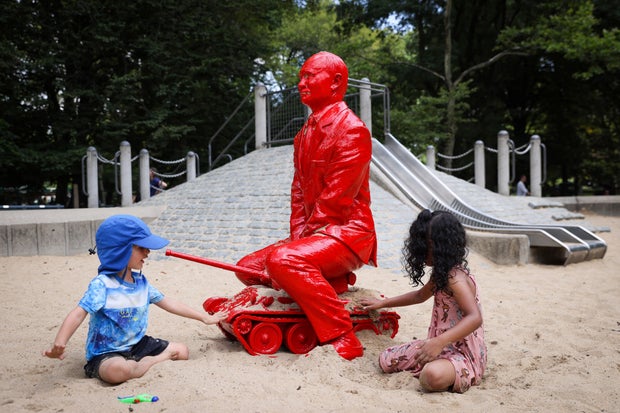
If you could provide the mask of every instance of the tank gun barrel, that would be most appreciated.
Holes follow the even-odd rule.
[[[171,256],[187,260],[192,261],[226,270],[257,276],[262,278],[266,275],[259,271],[237,265],[226,263],[211,259],[197,256],[189,254],[179,252],[168,249],[165,254],[167,256]]]

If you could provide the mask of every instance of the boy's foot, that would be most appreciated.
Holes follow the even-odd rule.
[[[363,356],[363,347],[361,343],[352,330],[347,333],[336,339],[331,342],[336,351],[339,355],[347,360],[352,360],[355,358]]]

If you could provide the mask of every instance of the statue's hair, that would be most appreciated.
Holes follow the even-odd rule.
[[[334,74],[336,73],[340,73],[342,77],[342,82],[341,87],[336,91],[342,99],[346,93],[348,85],[348,68],[342,58],[330,52],[325,51],[321,51],[311,56],[308,60],[313,59],[318,59],[323,67],[325,69]]]

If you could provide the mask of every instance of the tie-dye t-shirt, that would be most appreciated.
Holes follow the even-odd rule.
[[[141,273],[132,272],[134,283],[128,283],[122,280],[116,275],[110,275],[100,274],[91,281],[87,290],[78,305],[90,314],[89,330],[86,345],[86,357],[87,361],[98,355],[113,352],[122,352],[127,351],[145,335],[148,322],[149,304],[161,301],[164,297],[162,293],[148,283],[147,279]]]

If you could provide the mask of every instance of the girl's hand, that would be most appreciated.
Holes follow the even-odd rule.
[[[228,316],[228,312],[223,311],[219,311],[219,312],[207,316],[204,320],[205,324],[212,325],[212,324],[216,324],[220,322],[225,320]]]
[[[363,297],[360,301],[361,305],[362,305],[364,310],[373,310],[377,309],[382,308],[383,300],[373,297]]]
[[[416,346],[417,351],[414,354],[414,364],[424,366],[425,364],[435,360],[439,355],[443,349],[443,346],[441,342],[435,338],[420,341]]]

